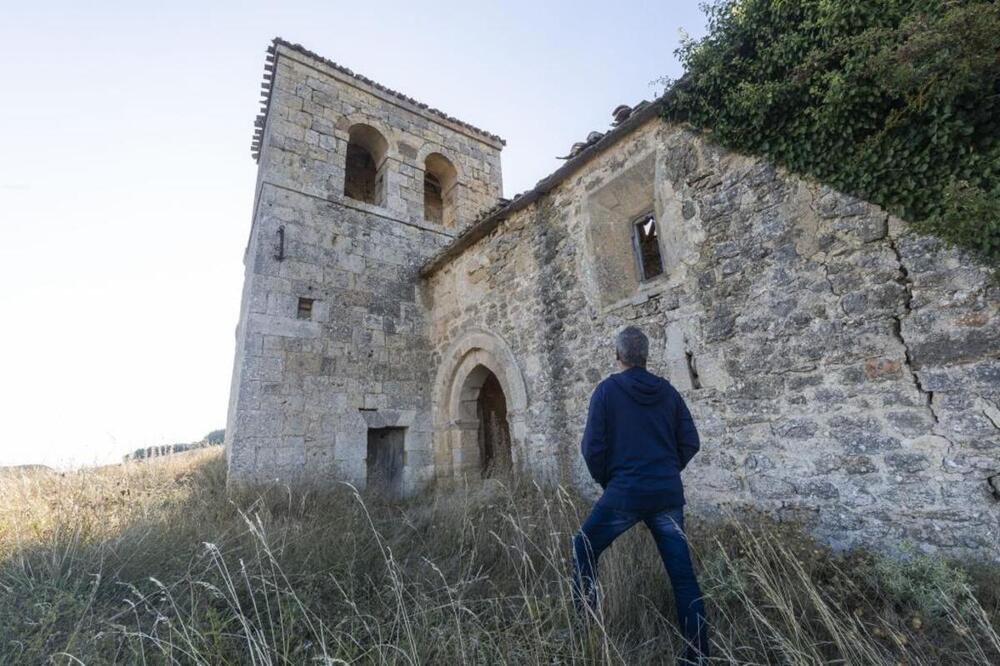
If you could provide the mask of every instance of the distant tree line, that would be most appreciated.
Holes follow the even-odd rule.
[[[193,442],[161,445],[140,448],[124,456],[125,461],[159,457],[214,445],[220,445],[224,443],[225,429],[220,429],[209,432],[201,440]]]

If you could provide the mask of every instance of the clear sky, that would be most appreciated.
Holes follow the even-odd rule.
[[[482,3],[466,2],[237,2],[176,0],[172,2],[5,2],[0,29],[0,53],[5,64],[0,100],[0,464],[39,463],[62,466],[112,461],[136,447],[194,440],[225,423],[242,277],[242,253],[249,231],[255,166],[248,152],[267,45],[280,35],[384,84],[507,139],[503,163],[506,196],[525,190],[557,167],[571,145],[593,129],[606,130],[613,107],[660,94],[654,79],[681,74],[674,53],[682,29],[697,38],[705,26],[696,2],[583,1]]]

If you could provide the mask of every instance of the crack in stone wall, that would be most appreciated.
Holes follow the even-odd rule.
[[[934,407],[934,392],[924,389],[919,376],[918,370],[915,366],[911,350],[903,334],[903,319],[912,315],[913,285],[904,261],[894,239],[890,236],[886,244],[892,251],[898,263],[899,274],[897,281],[904,288],[905,298],[903,302],[905,315],[896,314],[893,318],[894,323],[892,329],[894,335],[903,347],[904,353],[904,364],[912,379],[914,387],[925,397],[927,408],[936,426],[941,421]]]

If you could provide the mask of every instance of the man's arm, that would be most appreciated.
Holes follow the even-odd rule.
[[[603,390],[600,384],[591,396],[586,426],[581,444],[581,451],[591,476],[602,488],[606,486],[608,479],[607,461],[608,455],[608,446],[606,430],[606,419]]]
[[[677,444],[680,468],[682,471],[700,449],[700,439],[693,419],[683,397],[677,392],[677,405],[675,429],[675,437]]]

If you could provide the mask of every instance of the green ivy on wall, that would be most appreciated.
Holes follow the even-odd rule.
[[[723,0],[707,7],[709,31],[702,40],[685,42],[677,52],[687,72],[666,98],[665,117],[711,130],[716,140],[736,150],[763,155],[789,168],[876,203],[927,231],[980,253],[994,265],[1000,264],[1000,3],[989,0]]]

